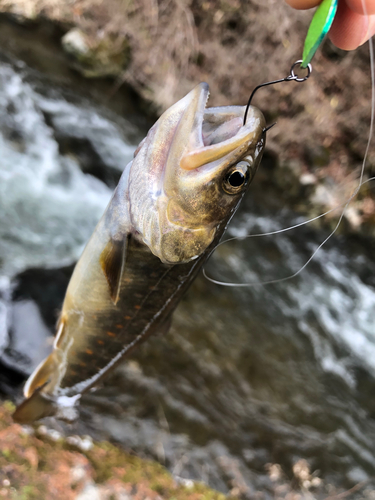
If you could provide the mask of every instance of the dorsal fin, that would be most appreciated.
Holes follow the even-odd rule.
[[[116,240],[110,239],[100,256],[100,263],[104,274],[108,282],[110,295],[114,304],[118,303],[123,273],[125,268],[126,252],[128,244],[129,236],[127,237],[121,240]]]

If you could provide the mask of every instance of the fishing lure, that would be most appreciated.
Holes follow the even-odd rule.
[[[328,33],[331,27],[337,11],[338,4],[338,0],[324,0],[317,9],[310,24],[305,41],[301,65],[302,68],[307,68],[316,52]]]
[[[267,86],[283,82],[294,81],[298,83],[306,81],[310,77],[312,70],[311,61],[317,50],[324,40],[332,24],[337,11],[338,0],[324,0],[317,9],[311,21],[305,41],[304,46],[302,59],[296,61],[291,67],[289,75],[287,77],[261,84],[256,87],[255,88],[250,95],[244,117],[244,124],[246,123],[247,113],[253,98],[258,89]],[[303,76],[299,76],[296,73],[298,67],[306,70],[308,72]]]

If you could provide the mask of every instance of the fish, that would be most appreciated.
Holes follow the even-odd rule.
[[[110,202],[77,263],[68,286],[57,325],[52,353],[32,372],[24,387],[24,401],[16,408],[13,417],[16,422],[29,423],[48,416],[68,419],[72,412],[75,416],[81,395],[98,384],[102,378],[153,333],[167,331],[172,312],[221,238],[256,173],[265,146],[265,120],[258,108],[250,107],[244,124],[245,106],[207,107],[209,84],[202,82],[163,113],[138,146],[131,161],[125,168]]]

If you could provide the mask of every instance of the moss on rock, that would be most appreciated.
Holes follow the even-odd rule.
[[[130,59],[130,47],[126,38],[115,36],[107,35],[103,37],[91,37],[78,28],[73,28],[65,34],[62,40],[62,45],[66,53],[71,57],[74,67],[86,77],[118,76],[126,67]]]

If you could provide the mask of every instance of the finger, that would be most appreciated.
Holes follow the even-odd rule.
[[[309,9],[315,7],[320,4],[322,0],[286,0],[286,3],[292,7],[300,10]]]
[[[347,4],[351,9],[353,11],[359,14],[366,15],[370,15],[375,14],[375,0],[345,0]]]
[[[345,2],[340,2],[338,8],[337,13],[329,33],[329,36],[333,43],[338,47],[345,50],[352,50],[358,47],[363,41],[368,32],[369,24],[368,17],[358,14],[350,9]]]
[[[361,45],[368,41],[371,37],[375,35],[375,15],[371,15],[368,20],[369,23],[367,32],[365,36],[360,44]]]

